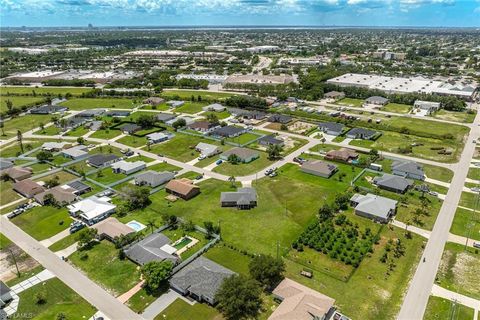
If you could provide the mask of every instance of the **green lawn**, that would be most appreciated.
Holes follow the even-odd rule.
[[[84,93],[88,92],[92,90],[92,88],[87,88],[55,87],[51,87],[47,86],[43,87],[27,87],[15,86],[11,87],[0,87],[0,95],[17,94],[33,94],[33,90],[37,94],[47,94],[56,95],[60,94],[64,95],[68,93],[75,95],[80,95]]]
[[[468,192],[462,192],[461,198],[460,199],[459,206],[468,207],[466,208],[475,209],[479,209],[478,204],[479,206],[479,200],[477,194],[472,193]]]
[[[37,265],[27,271],[25,271],[21,272],[20,276],[7,281],[6,284],[10,287],[11,287],[28,279],[44,270],[44,267],[41,265]],[[27,254],[22,251],[25,256]]]
[[[106,185],[110,184],[125,178],[127,175],[119,173],[114,173],[112,169],[109,167],[105,168],[104,168],[97,172],[92,174],[88,175],[88,178],[90,178],[96,181]],[[134,175],[139,173],[140,172],[136,172],[134,173],[127,176],[129,176],[133,177]]]
[[[240,274],[249,275],[249,265],[251,258],[248,256],[238,251],[228,247],[225,243],[221,242],[214,247],[208,250],[204,255],[207,258],[231,270]]]
[[[225,140],[229,141],[242,145],[246,144],[255,140],[256,139],[260,138],[259,137],[258,135],[247,132],[248,133],[241,134],[240,136],[232,138],[228,138]]]
[[[388,103],[387,105],[381,108],[382,111],[400,113],[408,113],[412,106],[404,104],[392,103]]]
[[[191,320],[195,319],[208,320],[218,320],[222,319],[218,311],[214,308],[203,303],[197,303],[192,306],[183,300],[181,299],[176,299],[173,303],[168,306],[165,310],[154,318],[154,320]]]
[[[59,135],[61,132],[61,130],[57,127],[54,125],[50,125],[52,126],[45,127],[42,131],[41,129],[35,132],[34,133],[34,134],[43,135],[48,135],[52,136],[55,135]]]
[[[84,127],[85,126],[80,126],[76,128],[71,130],[64,134],[67,136],[72,136],[79,137],[84,135],[90,132],[90,130],[89,129]]]
[[[117,296],[127,291],[137,284],[140,280],[140,273],[137,269],[137,265],[127,259],[123,260],[119,260],[118,255],[118,251],[113,244],[105,240],[103,240],[91,249],[86,251],[77,251],[69,257],[70,261],[77,267],[87,274],[88,277],[102,286],[114,295]],[[82,260],[82,253],[89,255],[86,259]]]
[[[470,238],[480,241],[480,212],[476,212],[469,210],[458,208],[455,214],[454,220],[450,230],[451,233]]]
[[[167,171],[171,171],[171,172],[175,171],[179,171],[182,169],[180,168],[175,166],[167,163],[158,163],[148,167],[148,170],[159,171],[157,172]]]
[[[46,163],[37,163],[27,166],[30,167],[33,171],[34,174],[37,174],[44,173],[50,170],[52,167],[50,164]]]
[[[480,287],[478,284],[478,267],[480,264],[480,255],[477,250],[472,248],[448,242],[445,247],[440,265],[437,273],[436,282],[440,286],[452,291],[468,296],[475,299],[480,299]]]
[[[469,169],[467,177],[474,180],[480,180],[480,168],[475,168],[473,167]]]
[[[165,111],[170,109],[168,105],[165,103],[161,103],[161,104],[156,106],[152,106],[148,104],[149,105],[143,105],[141,109],[148,110],[154,110],[161,111]]]
[[[46,176],[40,177],[42,178],[35,179],[35,181],[44,181],[44,182],[52,179],[58,177],[58,180],[59,184],[63,184],[71,181],[78,178],[78,177],[72,174],[65,171],[60,171]]]
[[[3,130],[6,136],[1,136],[2,139],[5,139],[13,137],[17,135],[17,130],[20,130],[21,132],[25,132],[38,127],[41,122],[45,124],[49,122],[51,118],[51,115],[33,115],[27,114],[29,115],[25,115],[13,118],[4,122],[4,126]]]
[[[147,138],[143,137],[138,137],[130,135],[129,135],[117,140],[118,143],[121,143],[125,145],[137,148],[143,146],[147,144]]]
[[[0,153],[1,157],[14,157],[21,154],[21,150],[20,145],[16,142],[14,142],[14,143],[0,149]],[[47,141],[26,140],[24,140],[23,144],[24,148],[24,152],[28,152],[28,151],[40,146]]]
[[[63,313],[67,319],[89,319],[97,310],[57,278],[53,278],[42,283],[34,286],[26,290],[19,294],[20,301],[17,312],[12,318],[21,318],[27,315],[34,315],[34,319],[46,319],[44,320],[58,319],[58,314]],[[46,304],[35,304],[35,297],[39,292],[43,292],[46,296]]]
[[[175,112],[182,113],[194,114],[202,111],[202,108],[207,105],[206,103],[198,102],[192,102],[186,101],[183,105],[177,108],[175,108]]]
[[[62,239],[56,242],[49,247],[50,250],[54,252],[62,250],[67,248],[77,242],[78,233],[73,233]]]
[[[476,113],[470,113],[462,111],[463,112],[449,111],[443,109],[440,109],[440,110],[434,113],[432,117],[444,120],[455,121],[465,123],[471,123],[475,120]]]
[[[51,237],[68,228],[71,222],[73,221],[70,217],[66,208],[59,209],[49,206],[37,206],[12,219],[11,221],[34,238],[38,240],[43,240]]]
[[[469,320],[473,319],[474,310],[470,308],[460,304],[455,303],[449,300],[434,296],[430,296],[428,302],[425,312],[423,320],[441,320],[448,319]]]
[[[0,234],[0,250],[4,250],[7,247],[13,242],[5,236],[1,233]]]
[[[13,182],[9,181],[1,181],[0,186],[0,191],[1,195],[0,200],[0,205],[5,205],[13,201],[20,199],[21,197],[19,194],[12,189]]]
[[[107,139],[105,140],[111,139],[121,134],[121,131],[119,130],[107,129],[103,130],[98,130],[89,137],[101,139]]]
[[[126,303],[132,310],[138,313],[141,312],[153,302],[162,294],[168,291],[169,287],[168,282],[166,282],[157,293],[152,294],[148,292],[143,288],[132,296]]]
[[[0,112],[4,112],[7,111],[7,106],[6,102],[9,100],[11,101],[14,108],[20,108],[23,106],[30,105],[44,101],[44,98],[40,97],[16,96],[6,96],[0,95]]]
[[[451,181],[453,177],[453,171],[449,169],[441,167],[426,164],[422,164],[425,174],[427,177],[433,179],[445,182],[451,182]]]
[[[275,162],[268,159],[267,152],[257,151],[261,157],[249,163],[232,164],[227,161],[223,161],[223,163],[213,169],[213,171],[226,175],[233,176],[243,176],[255,173],[267,167]]]
[[[357,107],[361,107],[363,105],[364,101],[364,100],[361,99],[345,98],[336,102],[335,104],[342,105]]]
[[[165,90],[162,92],[162,96],[168,99],[177,96],[181,99],[190,100],[192,95],[196,98],[201,95],[202,100],[218,100],[225,99],[235,94],[231,93],[227,93],[215,92],[199,90]]]
[[[67,101],[61,103],[60,105],[68,107],[71,110],[80,110],[102,108],[108,108],[129,109],[134,108],[136,105],[132,99],[120,98],[78,98],[76,99],[71,99]]]
[[[184,134],[177,132],[173,138],[165,142],[157,144],[152,145],[150,149],[151,152],[157,154],[161,154],[167,157],[184,162],[187,162],[192,160],[199,156],[199,152],[194,149],[199,142],[203,142],[216,145],[220,145],[220,143],[216,141],[207,139],[202,137]]]
[[[231,115],[228,111],[217,112],[213,111],[208,111],[204,112],[200,115],[206,118],[209,114],[213,114],[220,120],[227,118]]]

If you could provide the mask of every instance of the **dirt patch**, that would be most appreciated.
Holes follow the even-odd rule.
[[[295,133],[299,134],[303,134],[303,133],[308,131],[315,127],[316,127],[316,125],[309,123],[301,121],[297,121],[292,124],[288,126],[288,130]]]
[[[269,123],[269,124],[265,126],[265,128],[273,130],[277,130],[277,131],[281,130],[281,124],[279,123]]]
[[[453,254],[451,251],[446,250],[443,254],[439,265],[439,269],[438,270],[440,274],[445,275],[448,271],[450,267],[450,262],[453,256]]]
[[[452,269],[455,281],[459,288],[463,288],[467,292],[475,292],[480,295],[480,288],[478,285],[478,259],[465,252],[462,252],[457,255],[455,263]]]
[[[14,256],[18,266],[20,272],[27,272],[38,266],[39,264],[37,261],[29,256],[22,250],[18,247],[16,245],[12,244],[5,249],[0,251],[0,281],[6,282],[17,277],[17,272],[13,257]]]

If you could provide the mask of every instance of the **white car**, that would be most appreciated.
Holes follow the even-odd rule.
[[[198,158],[198,160],[202,160],[206,158],[206,156],[204,155],[200,155]]]

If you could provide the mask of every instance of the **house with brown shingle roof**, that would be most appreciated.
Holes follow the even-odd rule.
[[[99,239],[107,239],[114,242],[114,238],[130,234],[135,232],[135,230],[127,225],[122,223],[112,216],[106,219],[96,224],[95,224],[94,228],[97,229],[97,232]]]
[[[34,196],[35,200],[42,205],[45,205],[45,195],[51,194],[57,203],[62,204],[69,204],[75,201],[77,197],[75,193],[77,190],[65,185],[61,186],[57,186],[39,193]]]
[[[290,279],[286,278],[272,291],[274,297],[282,301],[267,320],[304,320],[325,319],[329,319],[335,310],[334,306],[335,300],[329,297]]]
[[[6,173],[10,178],[11,179],[17,182],[31,177],[33,173],[33,170],[29,167],[12,167],[2,171],[2,174]]]
[[[42,192],[46,190],[42,187],[42,186],[35,182],[29,179],[26,179],[21,181],[14,183],[12,188],[17,192],[24,196],[24,197],[31,198],[37,194],[41,193]]]
[[[166,192],[181,198],[185,200],[189,200],[201,192],[199,186],[194,185],[192,181],[183,177],[182,179],[178,179],[172,180],[168,182],[165,188]]]
[[[325,159],[330,160],[334,160],[348,162],[350,161],[358,158],[358,153],[351,149],[345,148],[341,148],[338,150],[332,150],[328,151],[325,157]]]

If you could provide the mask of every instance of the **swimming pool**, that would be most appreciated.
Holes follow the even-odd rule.
[[[137,232],[138,232],[146,228],[146,226],[139,222],[135,220],[133,220],[125,224],[135,230]]]
[[[177,243],[172,246],[178,250],[182,248],[188,244],[192,242],[192,241],[193,240],[188,237],[183,237],[181,240],[177,241]]]

